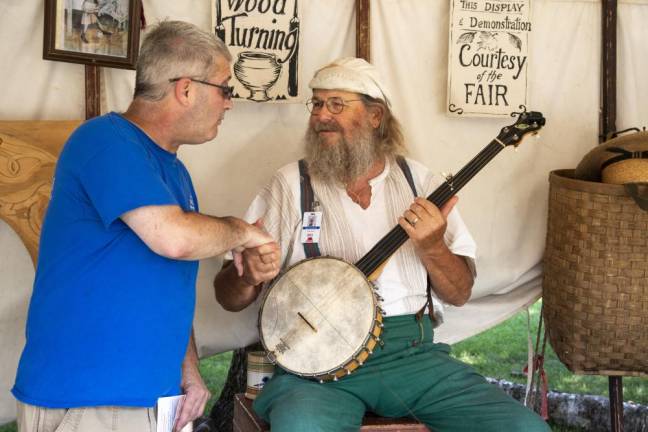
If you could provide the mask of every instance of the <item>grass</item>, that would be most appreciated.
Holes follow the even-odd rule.
[[[522,371],[527,362],[527,312],[520,312],[508,320],[480,334],[453,345],[452,356],[471,365],[483,375],[526,385],[526,377]],[[544,367],[548,380],[550,390],[568,393],[608,396],[608,378],[603,376],[589,375],[575,375],[562,364],[547,341],[545,353]],[[623,396],[625,401],[648,405],[648,379],[635,377],[623,377]],[[531,334],[534,341],[537,333],[537,327],[541,306],[541,300],[530,308]],[[584,432],[584,429],[572,428],[563,428],[552,425],[552,430],[558,432]]]
[[[520,373],[527,361],[527,317],[525,312],[521,312],[510,319],[487,331],[454,345],[453,356],[471,365],[483,375],[522,384],[526,384],[526,377]],[[545,369],[551,390],[563,392],[608,396],[608,377],[587,375],[574,375],[559,361],[548,343],[545,355]],[[214,396],[209,401],[206,412],[208,412],[222,390],[228,371],[232,353],[228,352],[204,359],[200,362],[200,369],[207,385]],[[648,405],[648,378],[624,377],[623,382],[624,401]],[[532,327],[531,334],[535,338],[541,303],[537,302],[530,309]],[[16,432],[15,423],[0,427],[0,432]],[[577,432],[581,430],[553,427],[553,431],[566,432]]]
[[[225,383],[229,369],[232,353],[233,352],[226,352],[201,360],[200,365],[200,371],[207,386],[211,392],[212,396],[207,405],[206,409],[206,413],[209,413],[213,404],[217,401],[221,391]]]
[[[3,426],[0,426],[0,432],[15,432],[17,431],[16,424],[17,423],[13,422]]]
[[[527,362],[527,317],[525,312],[521,312],[510,319],[487,331],[454,345],[453,350],[453,356],[462,361],[472,365],[483,375],[526,385],[526,376],[520,374]],[[570,372],[558,359],[551,347],[547,341],[544,366],[551,390],[562,392],[608,396],[608,377],[592,375],[576,375]],[[623,396],[625,402],[632,402],[648,405],[648,379],[635,377],[623,377]],[[532,327],[531,334],[534,340],[536,335],[541,302],[537,302],[530,309]]]

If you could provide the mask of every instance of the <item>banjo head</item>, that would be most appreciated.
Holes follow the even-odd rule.
[[[376,333],[378,311],[372,285],[356,267],[340,259],[329,257],[318,257],[299,262],[285,272],[269,288],[260,310],[259,325],[261,340],[264,347],[282,368],[297,375],[319,377],[340,369],[364,350],[368,342],[374,342],[372,334]]]

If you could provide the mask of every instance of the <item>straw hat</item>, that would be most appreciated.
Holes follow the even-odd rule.
[[[619,184],[636,183],[648,183],[648,131],[642,131],[616,137],[598,146],[585,155],[576,168],[575,175],[577,179],[592,181],[601,181],[605,183]]]

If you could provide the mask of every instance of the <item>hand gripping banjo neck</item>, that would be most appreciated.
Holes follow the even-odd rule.
[[[504,148],[510,145],[517,146],[527,134],[535,132],[545,124],[545,119],[540,112],[522,112],[514,125],[503,128],[498,136],[494,139],[455,175],[448,176],[445,182],[426,198],[440,208],[453,196],[460,190]],[[398,225],[387,234],[368,252],[354,265],[370,280],[374,280],[380,272],[382,266],[408,238],[403,228]]]

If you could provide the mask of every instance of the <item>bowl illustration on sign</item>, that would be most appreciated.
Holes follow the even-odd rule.
[[[234,73],[239,82],[250,91],[250,95],[247,99],[258,102],[262,102],[270,100],[267,92],[276,82],[281,72],[282,65],[277,60],[276,56],[272,53],[246,51],[239,53],[238,58],[234,65]]]

